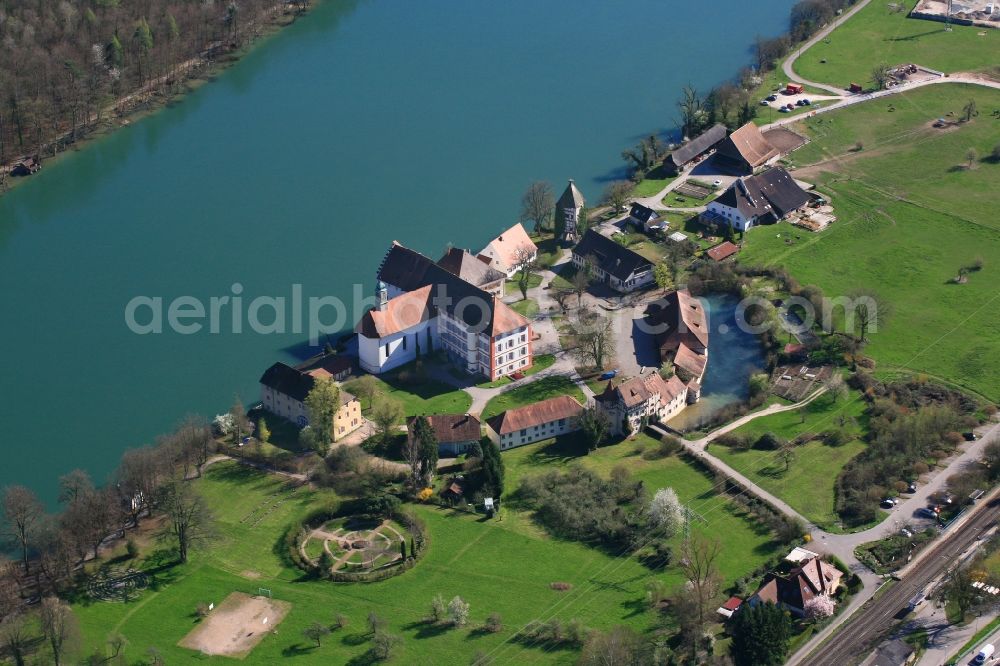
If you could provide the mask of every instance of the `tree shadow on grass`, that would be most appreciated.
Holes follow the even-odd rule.
[[[414,637],[418,639],[434,638],[448,632],[453,628],[450,624],[443,622],[436,622],[432,620],[422,619],[403,626],[404,631],[414,631]]]
[[[923,37],[946,32],[944,29],[939,29],[935,30],[929,30],[925,32],[909,35],[885,38],[885,41],[896,42],[911,41],[915,41]]]
[[[353,658],[346,662],[346,666],[368,666],[379,663],[382,661],[375,653],[373,649],[370,649],[364,653]]]
[[[296,643],[296,644],[283,648],[281,653],[283,657],[295,657],[308,655],[315,651],[316,647],[315,645],[304,645],[300,643]]]
[[[346,634],[341,638],[341,642],[346,645],[353,646],[357,646],[362,645],[370,640],[372,634],[362,633],[353,633],[351,634]]]
[[[645,614],[650,610],[649,602],[644,598],[635,598],[621,603],[621,606],[629,612],[622,619],[627,619]]]

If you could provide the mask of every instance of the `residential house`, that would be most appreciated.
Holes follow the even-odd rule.
[[[505,274],[508,278],[512,278],[525,262],[533,262],[537,257],[537,248],[530,238],[522,225],[518,223],[508,229],[494,239],[482,250],[478,253],[479,257],[488,262],[491,267]]]
[[[573,432],[579,429],[578,419],[584,408],[572,397],[564,395],[551,398],[522,407],[511,409],[486,420],[486,434],[501,450],[505,450]]]
[[[783,167],[774,167],[757,175],[737,179],[722,195],[708,204],[707,209],[701,216],[702,221],[728,225],[738,231],[746,231],[755,226],[774,223],[805,207],[810,199],[809,195]]]
[[[818,556],[804,561],[786,574],[771,573],[766,576],[763,583],[748,601],[752,607],[762,603],[773,603],[800,617],[805,616],[805,607],[808,601],[819,596],[831,597],[837,591],[843,576],[842,572]]]
[[[492,294],[464,280],[421,255],[394,242],[379,268],[377,289],[378,305],[364,314],[357,325],[359,359],[362,369],[374,374],[384,373],[436,351],[443,351],[454,365],[470,375],[482,375],[492,380],[528,369],[532,363],[532,332],[529,322]]]
[[[434,433],[438,444],[439,455],[443,457],[454,457],[465,453],[473,443],[479,442],[482,437],[482,429],[479,419],[469,414],[437,414],[425,417]],[[408,438],[412,439],[415,435],[414,428],[414,423],[418,417],[412,416],[407,418]]]
[[[752,174],[766,165],[780,157],[780,151],[767,141],[756,124],[748,122],[717,144],[714,160],[715,164],[739,174]]]
[[[645,313],[646,324],[655,337],[661,360],[664,364],[672,364],[676,376],[688,385],[688,402],[696,402],[700,397],[701,384],[708,361],[709,330],[705,310],[699,299],[693,296],[686,290],[677,290],[651,303]]]
[[[726,138],[727,128],[722,124],[716,124],[693,139],[683,144],[670,153],[664,163],[670,173],[676,175],[690,164],[709,154],[722,141]]]
[[[267,369],[260,379],[261,389],[261,402],[266,410],[290,421],[301,427],[309,426],[309,415],[304,403],[307,396],[314,386],[317,376],[278,362]],[[333,442],[337,442],[363,425],[360,402],[356,397],[340,388],[340,406],[334,418]]]
[[[663,230],[667,228],[667,224],[660,215],[660,214],[650,208],[638,203],[633,203],[631,207],[627,222],[647,233],[650,233],[656,230]]]
[[[730,241],[724,241],[724,242],[709,249],[706,253],[708,257],[717,262],[720,262],[738,253],[739,251],[739,247]]]
[[[612,435],[619,435],[637,432],[648,422],[665,422],[679,413],[687,404],[687,386],[675,375],[665,380],[658,372],[654,371],[619,383],[616,379],[610,380],[603,392],[595,397],[595,404],[608,418]]]
[[[507,276],[503,273],[491,267],[489,262],[473,255],[466,250],[451,247],[437,263],[441,267],[465,281],[491,294],[501,298],[504,296],[504,287]]]
[[[619,292],[631,292],[654,282],[653,265],[650,260],[590,228],[573,250],[572,255],[574,264],[580,270],[590,270],[594,279],[602,282]]]
[[[555,211],[555,218],[558,227],[559,220],[563,223],[562,241],[574,242],[579,239],[580,222],[579,217],[585,205],[585,199],[571,178],[566,188],[556,204]]]

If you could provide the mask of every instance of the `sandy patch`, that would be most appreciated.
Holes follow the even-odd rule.
[[[262,573],[252,570],[244,570],[239,574],[243,577],[248,579],[255,580],[261,578]]]
[[[194,629],[177,644],[182,647],[199,651],[205,654],[242,658],[251,652],[253,648],[281,622],[291,607],[291,603],[234,592],[221,603]]]

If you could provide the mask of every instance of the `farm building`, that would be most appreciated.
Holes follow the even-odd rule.
[[[717,145],[714,163],[739,174],[752,174],[780,156],[778,149],[768,142],[759,129],[752,121],[735,130]]]
[[[809,196],[783,167],[773,167],[757,175],[739,178],[719,197],[708,204],[707,209],[701,216],[703,222],[710,223],[725,224],[738,231],[745,231],[754,226],[773,223],[783,219],[791,213],[804,208],[811,201]]]
[[[664,163],[670,173],[677,174],[692,162],[706,155],[717,146],[720,142],[726,138],[727,128],[722,124],[716,124],[693,139],[681,145],[668,155]]]

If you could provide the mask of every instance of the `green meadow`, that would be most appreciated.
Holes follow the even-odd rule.
[[[815,440],[796,447],[794,455],[787,468],[773,450],[737,450],[717,444],[710,445],[708,451],[761,487],[785,501],[797,511],[815,524],[826,529],[836,526],[838,519],[834,509],[834,487],[836,479],[845,465],[866,447],[862,439],[866,421],[864,414],[866,404],[858,393],[852,391],[848,397],[833,401],[823,396],[812,402],[801,412],[794,410],[759,418],[734,431],[754,439],[769,432],[786,439],[793,439],[804,433],[818,433],[833,429],[843,430],[848,440],[840,446],[831,446]]]
[[[467,663],[476,652],[491,654],[498,662],[570,664],[576,662],[577,652],[519,641],[517,631],[533,619],[577,619],[592,629],[624,624],[644,633],[653,629],[657,621],[645,604],[646,585],[657,578],[673,585],[681,582],[677,568],[651,571],[635,558],[549,537],[525,514],[507,508],[501,521],[432,506],[414,505],[410,508],[426,522],[429,546],[413,569],[383,582],[346,584],[310,579],[283,558],[282,534],[311,508],[336,500],[332,493],[289,485],[281,478],[227,461],[211,466],[195,485],[211,506],[218,522],[214,539],[185,565],[174,565],[152,542],[130,566],[145,569],[151,575],[151,586],[126,603],[78,599],[75,605],[87,652],[104,648],[108,637],[120,634],[127,640],[126,657],[130,662],[145,658],[151,646],[160,652],[167,663],[207,662],[230,663],[226,658],[201,656],[177,645],[199,622],[195,610],[200,603],[220,602],[233,591],[255,594],[262,587],[293,606],[284,620],[243,661],[249,664],[272,664],[292,657],[298,663],[369,663],[366,617],[372,610],[386,620],[388,631],[402,638],[392,658],[392,663]],[[655,445],[646,437],[583,456],[579,462],[607,474],[614,465],[624,465],[652,489],[670,485],[708,519],[693,528],[715,537],[725,534],[719,566],[728,583],[754,569],[780,550],[767,530],[748,520],[731,504],[714,493],[712,479],[677,458],[646,462],[636,448]],[[558,450],[562,444],[548,441],[505,455],[511,489],[524,474],[570,463],[576,456]],[[425,623],[432,598],[439,593],[447,599],[459,594],[471,605],[470,625],[456,629]],[[314,621],[330,625],[338,614],[348,618],[348,626],[333,631],[318,648],[304,638],[301,631]],[[500,613],[505,628],[497,634],[480,629],[488,614]],[[556,592],[549,585],[569,582],[570,590]]]
[[[1000,138],[1000,119],[991,113],[1000,107],[1000,91],[965,85],[939,84],[825,114],[796,125],[810,140],[810,144],[790,156],[797,178],[813,183],[831,199],[838,221],[817,235],[784,224],[751,230],[740,260],[748,264],[783,265],[803,284],[818,284],[830,297],[843,296],[863,287],[874,291],[890,305],[888,316],[883,316],[865,352],[877,361],[877,373],[882,376],[922,373],[997,401],[1000,395],[1000,293],[996,289],[1000,260],[1000,219],[996,215],[996,183],[1000,181],[1000,164],[988,157]],[[930,126],[937,117],[955,118],[970,99],[975,101],[980,113],[969,122],[938,129]],[[971,270],[964,285],[953,282],[961,270],[982,261],[982,270]],[[976,154],[969,163],[969,148]]]
[[[892,66],[913,63],[948,73],[985,70],[1000,64],[1000,32],[986,28],[956,25],[948,32],[944,23],[908,17],[906,12],[891,12],[886,2],[872,2],[818,43],[803,53],[795,63],[795,72],[806,79],[846,88],[852,81],[869,88],[873,67],[882,63]],[[916,3],[911,0],[906,6],[909,10]]]

